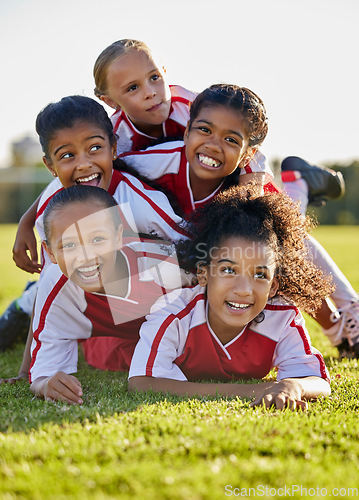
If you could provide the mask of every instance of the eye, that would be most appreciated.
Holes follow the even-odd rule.
[[[263,279],[267,280],[268,278],[267,273],[264,271],[258,271],[254,274],[254,278]]]
[[[66,152],[68,153],[63,153],[65,154],[61,155],[60,159],[66,159],[70,158],[74,156],[72,153]]]
[[[105,240],[105,238],[101,236],[97,236],[93,238],[93,243],[99,243]]]
[[[160,77],[161,76],[157,74],[153,74],[155,75],[152,75],[150,79],[152,80],[150,81],[157,81]]]
[[[127,90],[128,92],[132,92],[136,90],[138,87],[136,84],[134,84],[130,86]]]
[[[211,133],[210,129],[204,126],[200,126],[199,128],[198,126],[198,130],[207,134],[210,134]]]
[[[90,148],[90,152],[96,151],[102,148],[101,147],[100,145],[95,145]]]
[[[224,140],[233,144],[240,145],[238,141],[232,137],[228,137]]]
[[[62,247],[62,249],[71,249],[75,248],[76,244],[75,246],[75,243],[71,242],[69,242],[65,243]]]
[[[220,272],[225,275],[234,275],[235,273],[235,271],[233,267],[229,266],[224,266],[224,267],[220,269]]]

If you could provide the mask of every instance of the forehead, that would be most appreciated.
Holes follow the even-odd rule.
[[[59,210],[54,211],[50,220],[51,228],[51,238],[57,240],[63,238],[84,235],[99,229],[104,230],[114,231],[114,219],[115,215],[112,211],[118,210],[117,207],[104,208],[98,200],[91,200],[84,202],[72,202],[63,207]]]
[[[214,264],[221,260],[228,260],[238,264],[242,262],[251,262],[265,266],[269,266],[275,263],[275,256],[272,248],[267,244],[262,242],[258,242],[238,237],[230,237],[232,238],[227,238],[221,241],[220,245],[212,250],[211,260]]]
[[[143,50],[131,49],[129,51],[120,56],[112,62],[109,66],[107,76],[109,78],[117,76],[119,74],[126,73],[130,70],[137,71],[141,68],[146,67],[146,69],[153,68],[157,68],[157,62],[154,58],[152,54]]]
[[[249,137],[249,129],[247,121],[243,113],[228,106],[220,104],[210,104],[212,105],[202,107],[195,118],[193,122],[204,121],[213,124],[225,130],[241,131],[244,137]]]
[[[78,120],[74,121],[72,125],[68,127],[61,128],[55,131],[49,142],[50,149],[56,149],[56,146],[60,144],[71,144],[78,141],[82,141],[86,140],[90,138],[101,137],[105,140],[109,141],[107,133],[98,125],[85,120]]]

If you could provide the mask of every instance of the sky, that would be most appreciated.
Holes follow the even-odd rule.
[[[92,70],[95,60],[105,47],[122,38],[135,38],[145,42],[160,55],[167,70],[168,83],[180,85],[199,92],[213,83],[224,82],[245,86],[256,92],[264,101],[269,116],[269,132],[262,149],[270,160],[290,155],[300,156],[315,164],[337,162],[344,165],[359,157],[359,83],[358,60],[359,38],[358,32],[359,2],[355,0],[182,0],[57,0],[0,0],[0,166],[8,166],[10,142],[29,134],[36,138],[34,127],[37,114],[44,106],[67,95],[80,94],[95,98]]]

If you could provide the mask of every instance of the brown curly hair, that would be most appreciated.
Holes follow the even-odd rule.
[[[293,302],[303,311],[312,314],[320,307],[322,300],[330,295],[333,289],[330,277],[325,275],[313,262],[308,253],[305,243],[308,237],[308,231],[315,226],[315,222],[308,217],[302,216],[297,205],[284,193],[270,193],[262,195],[257,195],[254,185],[243,187],[232,187],[222,192],[210,203],[196,211],[189,222],[189,228],[193,239],[178,242],[177,249],[180,266],[186,270],[195,273],[198,264],[210,265],[211,248],[220,246],[224,239],[238,237],[268,245],[273,251],[277,259],[276,275],[279,285],[277,294]]]

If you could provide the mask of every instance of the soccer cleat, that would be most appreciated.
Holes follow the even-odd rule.
[[[338,348],[340,357],[351,358],[355,358],[359,359],[359,301],[354,300],[340,308],[334,313],[331,315],[331,319],[334,323],[332,328],[323,331],[337,348]]]
[[[300,176],[307,182],[308,190],[309,204],[320,206],[325,204],[327,200],[336,200],[345,194],[345,182],[342,173],[326,167],[321,167],[309,164],[304,160],[298,157],[291,156],[286,158],[282,161],[281,168],[283,172],[291,171],[296,172],[300,172]]]
[[[17,340],[26,340],[30,324],[30,316],[17,306],[17,302],[15,299],[9,306],[0,318],[0,351],[4,351],[13,345]]]

